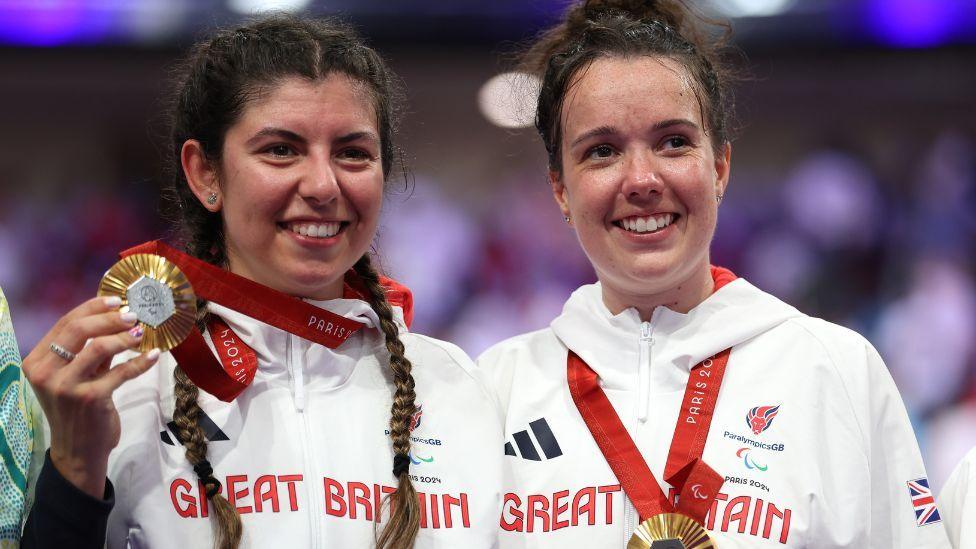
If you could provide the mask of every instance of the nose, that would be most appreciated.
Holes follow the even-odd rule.
[[[621,187],[621,191],[626,198],[637,199],[648,198],[655,194],[661,194],[663,187],[663,183],[652,155],[648,153],[638,153],[630,156],[625,166]]]
[[[319,159],[311,158],[307,164],[310,168],[304,173],[298,187],[298,193],[305,200],[318,205],[323,205],[336,200],[341,193],[338,176],[330,158],[326,157]]]

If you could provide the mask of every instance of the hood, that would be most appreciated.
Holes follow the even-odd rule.
[[[793,307],[758,289],[742,278],[735,278],[728,270],[712,267],[712,274],[717,290],[703,302],[687,313],[679,313],[662,306],[655,308],[649,323],[652,337],[652,386],[665,391],[683,390],[689,370],[704,359],[748,340],[767,331],[792,318],[804,316]],[[636,308],[629,308],[616,315],[610,313],[603,301],[600,282],[578,288],[565,304],[563,311],[550,325],[560,342],[578,355],[600,376],[603,386],[610,389],[633,390],[638,368],[640,339],[642,323]]]

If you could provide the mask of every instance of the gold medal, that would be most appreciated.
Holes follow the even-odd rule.
[[[663,513],[652,517],[641,524],[636,530],[628,543],[627,549],[702,549],[715,547],[708,535],[704,527],[689,517],[676,513]]]
[[[122,300],[122,306],[135,313],[145,332],[138,349],[142,352],[156,347],[165,352],[179,344],[193,330],[197,312],[197,300],[189,281],[176,264],[163,257],[153,254],[134,254],[124,258],[111,267],[102,278],[98,291],[98,296],[119,296]]]

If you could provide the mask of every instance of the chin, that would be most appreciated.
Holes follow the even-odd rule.
[[[281,275],[279,279],[280,290],[293,296],[320,300],[341,297],[342,282],[345,271],[340,272],[335,269],[316,269],[308,271],[294,272]]]

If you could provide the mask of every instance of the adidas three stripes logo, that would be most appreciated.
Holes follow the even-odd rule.
[[[506,441],[505,448],[505,455],[536,461],[542,461],[539,449],[546,459],[552,459],[562,455],[562,451],[545,418],[541,418],[529,423],[530,429],[516,432],[512,435],[515,444]],[[516,446],[519,452],[516,453]]]

